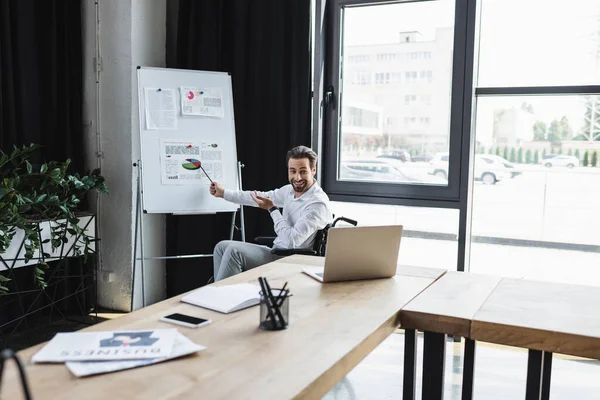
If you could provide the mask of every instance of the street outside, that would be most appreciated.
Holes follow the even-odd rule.
[[[491,185],[474,182],[472,236],[478,236],[600,246],[600,168],[549,168],[533,165],[516,165],[516,170],[522,171],[522,175]],[[478,243],[471,244],[470,272],[486,273],[514,277],[600,286],[600,252],[589,250],[585,251],[563,250],[552,248],[552,243],[545,243],[543,247],[528,247]],[[359,220],[359,225],[402,224],[406,230],[430,233],[458,234],[458,210],[334,202],[333,210],[338,217],[342,215]],[[413,238],[405,236],[402,240],[399,263],[405,264],[456,269],[457,241]]]

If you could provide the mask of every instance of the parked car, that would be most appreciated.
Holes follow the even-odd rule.
[[[541,161],[541,162],[545,167],[564,166],[570,168],[578,167],[580,164],[579,160],[577,157],[566,155],[556,155],[553,157],[548,158]]]
[[[383,154],[377,156],[377,158],[389,158],[399,160],[405,162],[409,162],[411,161],[411,157],[409,153],[405,150],[391,150],[393,151],[389,151],[382,153]]]
[[[511,162],[502,157],[495,155],[494,155],[489,154],[484,156],[487,158],[491,158],[496,160],[500,162],[504,165],[504,167],[510,170],[511,176],[509,177],[513,178],[517,176],[522,174],[522,172],[517,170],[515,167],[515,165]]]
[[[513,172],[514,166],[508,167],[511,163],[501,157],[493,155],[476,154],[475,158],[474,179],[482,182],[487,185],[494,184],[499,181],[508,179],[514,177]],[[448,153],[437,153],[430,163],[430,174],[446,179],[448,175],[448,163],[449,157]]]
[[[423,155],[419,155],[411,156],[411,161],[414,162],[429,162],[433,159],[433,155],[427,154],[421,154]]]
[[[392,161],[378,158],[372,159],[360,159],[342,160],[340,167],[340,179],[380,182],[386,182],[412,184],[422,184],[443,185],[447,185],[447,180],[436,176],[432,176],[428,173],[427,169],[410,167],[398,160]]]
[[[549,154],[542,155],[542,160],[546,160],[557,156],[561,154],[557,154],[551,153]]]

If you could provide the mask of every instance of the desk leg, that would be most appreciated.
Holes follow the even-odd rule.
[[[424,332],[424,339],[423,377],[422,384],[422,398],[432,400],[443,399],[444,391],[445,354],[446,346],[446,335],[444,334],[429,332]]]
[[[403,400],[415,400],[416,366],[417,342],[416,329],[405,329],[404,367],[403,376]]]
[[[475,341],[471,339],[465,338],[464,357],[463,371],[462,392],[462,400],[472,400],[473,396],[474,368],[475,364],[475,349],[476,351]]]
[[[548,400],[549,398],[551,377],[552,353],[548,352],[529,349],[526,391],[526,400]]]
[[[552,352],[544,352],[543,376],[542,379],[542,393],[541,400],[549,400],[550,398],[551,375],[552,367]]]

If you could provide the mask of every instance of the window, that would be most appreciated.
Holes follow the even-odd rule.
[[[472,271],[513,277],[559,281],[570,283],[600,285],[600,275],[587,266],[600,264],[600,254],[591,247],[600,245],[600,236],[591,233],[600,223],[600,171],[597,159],[600,152],[600,56],[600,3],[594,0],[574,0],[567,5],[560,2],[482,0],[481,10],[478,80],[476,84],[476,109],[474,133],[477,145],[473,176],[472,252],[470,266]],[[497,24],[500,15],[514,15],[509,31]],[[509,255],[513,261],[508,269],[494,256],[501,253]],[[551,49],[562,57],[554,59],[546,52]],[[544,19],[537,18],[540,6],[544,6]],[[522,242],[520,247],[505,246],[515,240]],[[518,68],[513,64],[516,59],[522,60]],[[479,256],[483,252],[492,255],[486,258]],[[479,237],[486,237],[485,243],[478,241]],[[569,265],[569,273],[565,274],[565,265]],[[511,46],[504,46],[509,39]],[[556,23],[562,27],[558,32]]]
[[[421,81],[427,83],[431,83],[432,81],[432,71],[420,71],[420,77]]]
[[[432,103],[432,96],[427,94],[425,94],[420,96],[420,100],[423,105],[431,105]]]
[[[348,58],[348,62],[353,63],[361,63],[368,62],[369,60],[369,56],[367,55],[349,55]]]
[[[387,62],[396,60],[396,53],[378,53],[377,56],[377,61],[382,62]]]
[[[384,203],[406,206],[403,222],[422,207],[430,207],[418,222],[432,221],[430,226],[421,228],[420,235],[445,236],[434,212],[441,205],[456,212],[458,266],[479,273],[600,286],[600,234],[600,111],[600,2],[596,0],[574,0],[567,2],[540,0],[479,0],[475,2],[459,0],[446,2],[442,0],[389,3],[334,0],[333,20],[339,43],[330,43],[332,59],[329,83],[340,86],[340,103],[360,99],[380,108],[385,123],[379,135],[353,135],[339,126],[335,110],[330,113],[326,162],[330,162],[324,185],[333,201],[381,203],[363,206],[369,222],[390,223],[392,212],[378,214]],[[399,73],[402,84],[368,88],[374,91],[353,91],[340,77],[339,57],[354,47],[375,46],[374,52],[404,54],[390,78]],[[440,186],[423,179],[420,186],[382,176],[393,171],[363,171],[371,175],[343,175],[343,169],[354,159],[378,154],[391,159],[387,149],[395,144],[396,148],[409,152],[411,162],[401,161],[400,167],[428,166],[427,174],[449,182]],[[429,25],[433,16],[453,15],[452,21]],[[358,143],[352,150],[338,144],[348,137]],[[429,240],[420,250],[419,257],[427,257],[432,247]],[[551,386],[567,386],[555,374]],[[561,378],[565,381],[577,371],[570,367]],[[453,191],[453,179],[460,179],[460,192]],[[474,85],[475,96],[464,99],[460,93],[471,93]],[[429,265],[439,265],[448,258],[441,257]],[[564,369],[568,361],[555,359]],[[396,124],[386,123],[396,117]],[[445,136],[434,138],[440,131]]]
[[[380,117],[378,112],[369,110],[356,107],[350,106],[344,109],[344,115],[342,120],[345,125],[356,127],[367,128],[379,128],[379,119]]]
[[[338,103],[343,105],[342,110],[330,109],[326,148],[331,152],[323,159],[334,164],[324,168],[328,175],[323,185],[332,196],[347,191],[391,198],[413,198],[458,199],[459,175],[457,146],[461,139],[462,109],[460,105],[464,91],[453,89],[453,82],[461,83],[464,78],[464,69],[454,70],[454,66],[464,62],[460,52],[455,51],[454,28],[457,18],[466,20],[466,14],[454,15],[455,9],[463,10],[454,3],[462,0],[447,0],[403,2],[388,4],[372,3],[368,0],[363,4],[349,3],[344,0],[332,0],[335,11],[331,15],[334,28],[328,48],[332,58],[329,79],[333,87],[340,86]],[[449,173],[445,178],[434,176],[430,164],[423,162],[401,165],[403,175],[417,176],[418,179],[387,180],[373,174],[371,181],[350,172],[351,163],[400,150],[425,161],[438,152],[450,152]],[[370,61],[360,66],[363,71],[371,71],[374,86],[354,85],[351,79],[343,79],[354,67],[335,61],[346,54],[358,56],[359,52],[372,54]],[[370,110],[378,116],[378,126],[358,121],[356,115],[350,113],[348,104],[357,105],[363,110]],[[423,95],[419,93],[421,85],[432,82],[433,67],[448,73],[437,81],[435,90]],[[452,97],[457,101],[455,122],[452,122]],[[434,114],[429,109],[434,103],[436,107]],[[431,61],[435,53],[435,66]],[[378,185],[374,191],[371,183]],[[432,20],[431,15],[439,16]]]
[[[417,71],[406,71],[405,74],[405,82],[408,84],[413,84],[417,83],[417,79],[418,75]]]
[[[405,95],[405,105],[410,105],[416,103],[416,100],[417,96],[415,95]]]
[[[389,84],[390,82],[390,73],[388,72],[381,72],[375,74],[375,83],[378,84]]]
[[[596,0],[576,0],[565,2],[559,1],[551,2],[540,0],[521,1],[517,0],[482,0],[481,5],[479,72],[479,87],[555,86],[572,85],[598,85],[600,81],[598,58],[600,54],[600,3]],[[510,30],[506,25],[506,20],[510,20]],[[543,8],[543,17],[539,14]]]
[[[360,71],[355,74],[356,78],[355,82],[360,85],[367,85],[371,83],[371,76],[369,72],[361,71]]]

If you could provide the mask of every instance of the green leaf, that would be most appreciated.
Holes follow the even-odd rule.
[[[34,280],[39,287],[46,287],[43,271],[46,267],[41,264],[44,258],[49,256],[42,247],[51,244],[53,249],[70,242],[63,236],[67,233],[77,237],[76,253],[85,256],[95,251],[89,247],[89,243],[94,243],[98,240],[90,236],[77,225],[78,220],[75,214],[88,192],[107,193],[105,179],[97,169],[85,174],[67,172],[71,161],[51,160],[37,165],[30,160],[34,152],[38,151],[40,145],[28,144],[13,147],[8,154],[0,151],[0,254],[6,252],[11,243],[17,229],[23,229],[25,237],[24,257],[29,265],[38,266],[34,273]],[[42,240],[39,234],[40,229],[36,221],[42,219],[53,221],[50,226],[50,238]],[[2,296],[7,287],[12,291],[12,285],[3,285],[0,290]],[[0,284],[9,279],[0,275]]]

